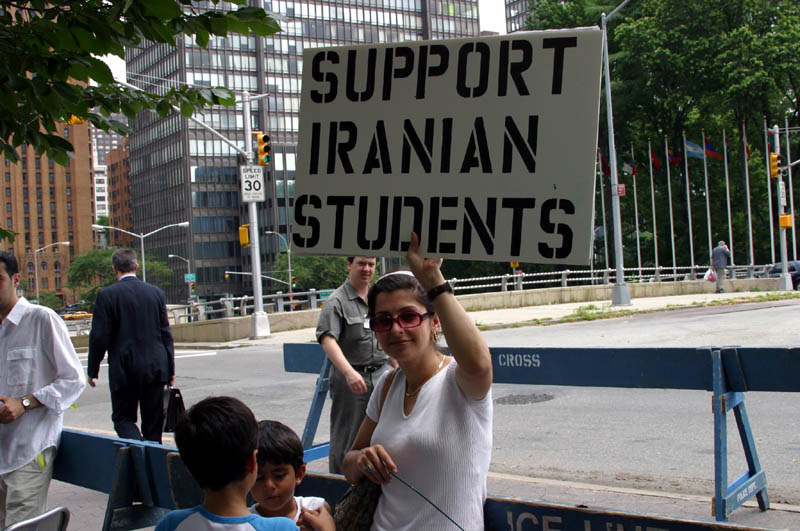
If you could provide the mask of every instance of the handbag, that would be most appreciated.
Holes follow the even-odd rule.
[[[369,531],[373,521],[373,515],[379,501],[382,490],[381,486],[364,477],[356,484],[351,486],[335,505],[334,516],[336,531]],[[397,370],[397,368],[387,376],[383,386],[379,409],[381,411],[388,392]]]
[[[164,393],[163,411],[164,422],[162,431],[166,433],[173,433],[179,420],[185,412],[185,408],[181,392],[180,390],[168,385]]]

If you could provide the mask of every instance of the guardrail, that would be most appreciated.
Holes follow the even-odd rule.
[[[479,291],[504,291],[586,285],[604,285],[616,282],[616,269],[567,269],[553,272],[508,274],[461,279],[455,278],[449,279],[455,291],[465,293]],[[170,321],[175,324],[230,317],[251,315],[254,307],[252,294],[238,297],[226,297],[209,301],[195,302],[189,305],[170,305]],[[669,282],[700,279],[709,265],[695,265],[697,266],[625,268],[626,281],[630,283]],[[277,313],[319,308],[322,302],[334,289],[312,290],[289,293],[279,292],[263,296],[265,311]],[[729,279],[766,277],[773,264],[732,266],[727,267]],[[91,327],[91,320],[67,322],[70,335],[88,335]]]
[[[769,509],[766,475],[760,464],[744,403],[746,392],[800,392],[800,349],[771,347],[633,348],[510,348],[491,348],[494,383],[533,385],[550,385],[711,391],[714,429],[714,496],[711,500],[716,521],[724,522],[732,512],[754,496],[761,511]],[[319,375],[301,440],[306,451],[327,454],[328,443],[314,445],[315,436],[329,387],[329,373],[331,365],[320,345],[316,343],[284,343],[284,370]],[[747,470],[729,484],[728,468],[727,415],[730,410],[734,413],[735,421],[747,462]]]
[[[581,269],[571,270],[567,269],[562,271],[537,273],[508,274],[462,279],[453,278],[449,280],[456,291],[482,290],[498,289],[502,291],[530,289],[546,287],[567,287],[571,285],[602,285],[616,282],[616,269]],[[669,282],[700,279],[709,267],[708,265],[697,265],[693,267],[688,266],[676,267],[662,267],[624,268],[625,278],[628,283],[659,282]],[[728,266],[728,279],[754,278],[765,275],[772,264],[754,266]]]

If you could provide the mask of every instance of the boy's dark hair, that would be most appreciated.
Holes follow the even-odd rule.
[[[257,459],[259,468],[267,462],[273,465],[290,464],[296,472],[304,463],[304,453],[302,444],[298,436],[292,429],[277,421],[266,420],[258,422],[258,450]]]
[[[0,251],[0,261],[4,264],[6,272],[10,278],[15,274],[19,272],[17,259],[13,254],[5,251]]]
[[[213,490],[219,490],[232,482],[243,479],[247,473],[247,464],[258,445],[258,427],[255,417],[250,409],[237,398],[223,397],[208,397],[192,406],[178,422],[175,432],[175,439],[181,458],[189,471],[201,487]]]
[[[137,255],[135,251],[131,249],[117,249],[112,256],[112,266],[121,273],[131,273],[135,271],[138,264],[137,259]]]

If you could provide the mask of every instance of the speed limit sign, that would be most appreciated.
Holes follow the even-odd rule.
[[[263,168],[259,165],[253,165],[249,166],[240,166],[241,190],[242,202],[263,202],[265,199],[265,190],[263,172]]]

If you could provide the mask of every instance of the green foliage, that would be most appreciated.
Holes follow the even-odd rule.
[[[11,243],[13,243],[17,234],[17,233],[14,232],[0,227],[0,241],[4,240],[8,240]]]
[[[34,147],[38,156],[43,154],[65,166],[73,146],[58,134],[57,123],[72,116],[89,121],[101,129],[125,135],[130,131],[123,123],[108,118],[111,114],[120,112],[133,119],[143,109],[152,109],[164,118],[177,107],[183,116],[189,116],[209,105],[234,105],[233,91],[222,87],[210,88],[174,87],[161,94],[130,90],[117,85],[108,66],[98,58],[110,54],[124,58],[124,48],[159,43],[174,45],[181,35],[192,35],[199,46],[207,46],[210,35],[224,36],[230,33],[269,35],[281,30],[278,24],[261,9],[248,6],[246,0],[230,0],[239,8],[228,12],[196,10],[190,0],[56,0],[22,3],[11,0],[0,0],[0,151],[11,161],[19,161],[16,148],[24,143]],[[218,6],[220,0],[211,0],[212,6]]]
[[[647,144],[649,139],[662,168],[654,170],[654,187],[660,266],[672,265],[664,139],[677,154],[683,156],[683,138],[701,145],[703,132],[719,153],[723,152],[722,129],[727,136],[732,227],[736,264],[750,261],[747,243],[747,200],[751,201],[755,263],[770,262],[769,224],[777,221],[769,219],[763,133],[764,121],[783,127],[785,114],[789,116],[789,126],[800,126],[800,4],[795,0],[754,0],[711,2],[700,0],[643,0],[626,5],[608,24],[615,131],[618,165],[631,161],[631,145],[638,168],[637,179],[643,265],[653,264],[654,244]],[[690,264],[687,192],[690,198],[695,260],[700,265],[709,259],[703,160],[690,158],[688,185],[683,161],[669,170],[675,226],[675,247],[678,265]],[[529,29],[600,25],[600,11],[610,12],[612,7],[585,0],[561,3],[550,0],[537,1],[529,18]],[[708,199],[711,211],[712,247],[718,239],[729,239],[724,165],[720,160],[708,159]],[[627,185],[628,194],[620,200],[626,267],[634,266],[637,261],[634,218],[633,176],[619,173],[620,182]],[[607,158],[608,137],[603,115],[599,145]],[[609,178],[603,177],[606,200],[606,218],[611,220]],[[609,231],[609,253],[613,259],[612,235]],[[745,181],[745,163],[749,171],[749,190]],[[792,153],[798,153],[797,140],[793,140]],[[747,151],[742,145],[747,134]]]
[[[109,217],[107,216],[98,216],[96,223],[97,225],[106,226],[110,226]]]
[[[39,305],[48,307],[52,309],[57,309],[63,307],[63,302],[61,298],[53,291],[40,291],[39,296]]]
[[[314,256],[302,256],[292,255],[292,273],[296,278],[297,285],[293,291],[306,291],[312,288],[319,290],[324,289],[335,289],[344,282],[348,273],[346,257]],[[289,282],[287,253],[281,253],[275,263],[273,272],[264,274]],[[285,292],[289,289],[285,284],[275,283],[272,290]]]
[[[102,249],[94,248],[73,259],[67,271],[67,288],[81,288],[80,297],[93,305],[99,290],[114,283],[116,279],[112,266],[111,257],[116,249]],[[171,285],[172,270],[162,262],[145,257],[148,278],[148,282],[157,285],[162,288]],[[141,278],[141,266],[139,275]]]

